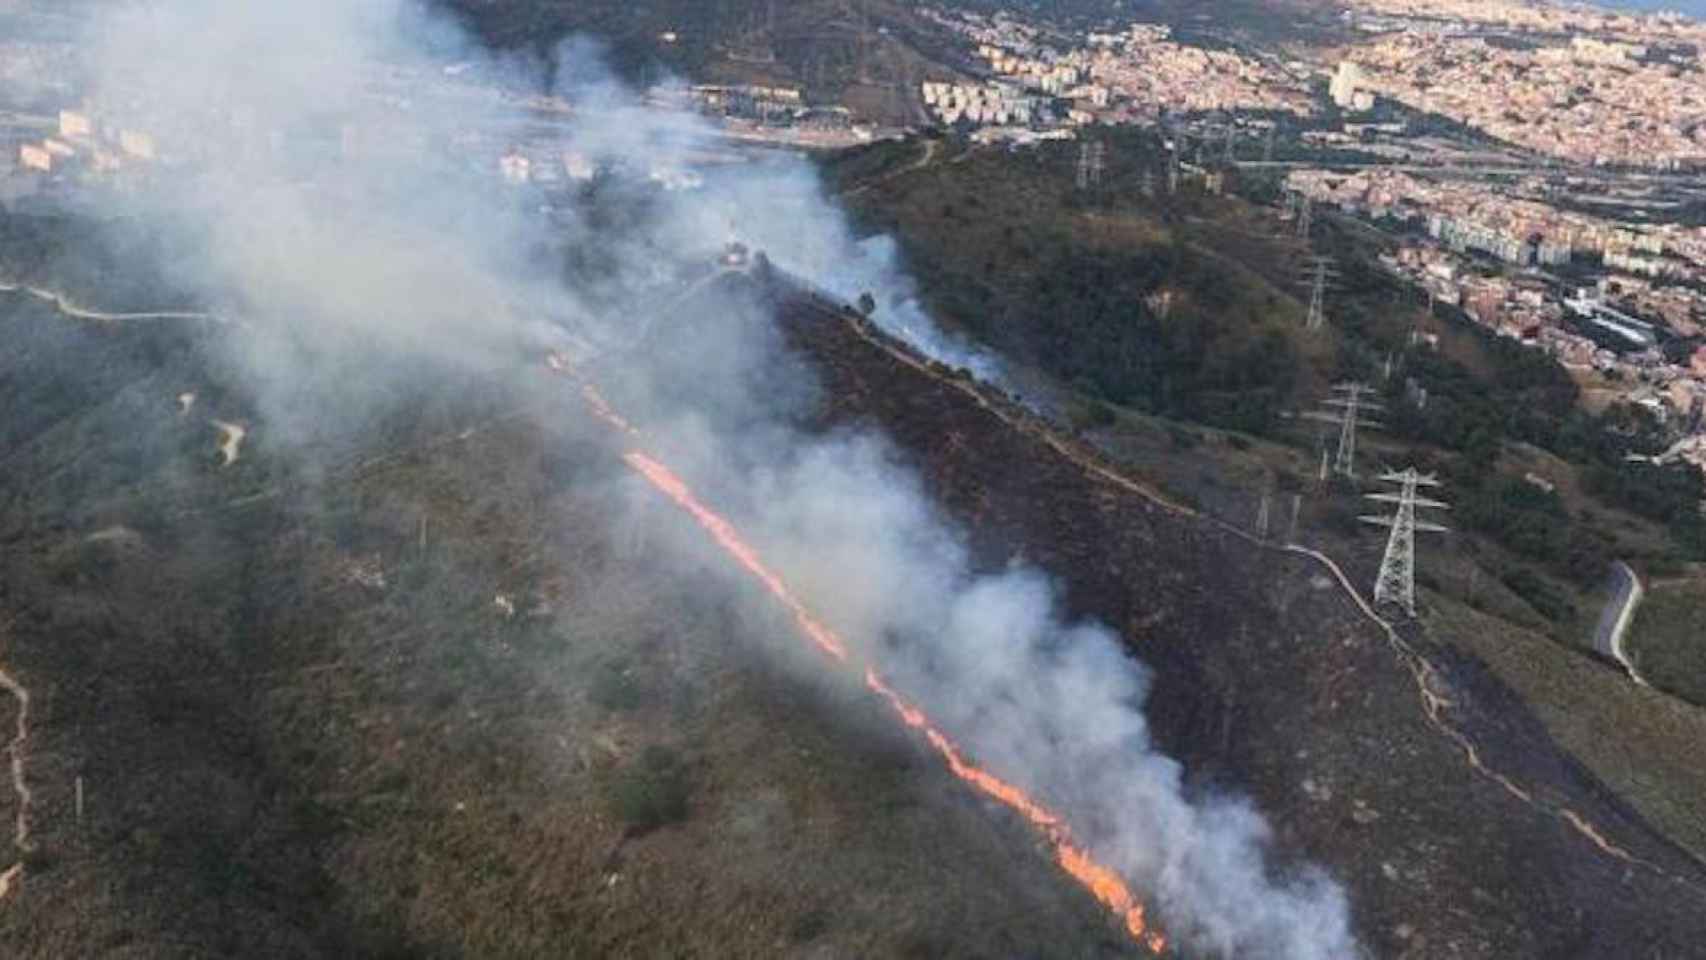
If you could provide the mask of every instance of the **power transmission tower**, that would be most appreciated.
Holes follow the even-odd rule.
[[[1310,236],[1312,225],[1312,202],[1306,197],[1301,200],[1297,221],[1297,237],[1307,242]]]
[[[1176,146],[1169,156],[1168,175],[1168,195],[1177,195],[1180,179],[1180,148]]]
[[[1258,539],[1267,540],[1270,522],[1270,510],[1271,490],[1264,486],[1261,496],[1256,525]]]
[[[1313,258],[1301,282],[1308,285],[1310,292],[1309,308],[1306,320],[1306,330],[1313,332],[1321,330],[1326,324],[1325,301],[1327,292],[1338,274],[1330,257],[1320,256]],[[1307,206],[1303,215],[1307,218]]]
[[[1077,186],[1079,190],[1085,190],[1091,187],[1100,186],[1105,168],[1105,144],[1100,141],[1081,143],[1077,171]]]
[[[1224,160],[1227,165],[1232,165],[1235,161],[1235,147],[1236,129],[1235,125],[1229,122],[1225,130],[1224,153]]]
[[[1287,541],[1288,544],[1296,542],[1297,532],[1302,500],[1302,494],[1293,494],[1292,510]]]
[[[1367,412],[1381,412],[1385,405],[1367,398],[1376,391],[1367,385],[1358,383],[1346,383],[1333,387],[1333,395],[1322,402],[1326,410],[1307,413],[1303,417],[1339,427],[1339,437],[1332,463],[1332,472],[1354,479],[1358,429],[1380,428],[1381,424],[1362,416]],[[1323,449],[1322,472],[1324,481],[1327,470],[1326,449]]]
[[[1447,527],[1416,519],[1416,508],[1448,509],[1448,503],[1418,496],[1418,488],[1441,486],[1436,476],[1420,474],[1412,467],[1401,472],[1388,471],[1378,479],[1399,485],[1400,493],[1367,494],[1367,499],[1398,505],[1394,516],[1360,516],[1361,521],[1390,529],[1388,540],[1374,590],[1374,600],[1377,605],[1387,604],[1399,607],[1412,617],[1416,616],[1414,579],[1415,567],[1415,536],[1417,532],[1447,532]]]

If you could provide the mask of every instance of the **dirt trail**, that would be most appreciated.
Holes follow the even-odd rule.
[[[188,311],[160,311],[113,313],[85,308],[72,303],[66,295],[30,285],[0,281],[0,292],[22,292],[54,305],[57,310],[68,317],[103,322],[114,322],[156,320],[205,320],[223,322],[211,313]]]
[[[0,668],[0,689],[4,689],[17,703],[17,716],[15,733],[8,745],[11,784],[18,803],[14,833],[13,845],[21,855],[30,853],[33,849],[30,837],[30,819],[32,795],[25,776],[25,760],[29,729],[30,694],[17,680],[4,670]],[[0,900],[4,899],[23,876],[25,863],[21,860],[0,875]]]
[[[942,372],[902,348],[874,334],[863,320],[843,311],[817,305],[817,309],[849,325],[864,340],[892,358],[966,394],[1008,426],[1042,440],[1056,452],[1084,470],[1137,495],[1174,514],[1195,519],[1262,549],[1277,550],[1309,558],[1325,567],[1343,591],[1370,621],[1381,629],[1398,658],[1414,678],[1422,708],[1430,725],[1459,749],[1468,765],[1478,774],[1492,781],[1516,800],[1543,814],[1560,820],[1602,853],[1681,885],[1703,896],[1706,892],[1697,882],[1674,874],[1612,842],[1600,828],[1570,808],[1543,802],[1508,776],[1486,765],[1472,739],[1445,717],[1453,701],[1441,692],[1438,669],[1400,634],[1355,587],[1339,565],[1322,552],[1294,544],[1280,544],[1262,540],[1237,527],[1170,500],[1152,488],[1122,474],[1040,422],[1021,417],[991,401],[975,383]]]
[[[923,155],[913,163],[892,171],[866,183],[861,184],[846,191],[845,195],[849,197],[858,196],[899,177],[925,169],[934,163],[941,149],[941,141],[927,138]],[[956,158],[956,163],[971,152],[967,151],[961,158]]]

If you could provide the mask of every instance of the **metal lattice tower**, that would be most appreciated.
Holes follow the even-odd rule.
[[[1322,402],[1328,409],[1304,414],[1304,418],[1339,426],[1339,437],[1332,465],[1332,472],[1354,479],[1358,429],[1381,428],[1381,423],[1364,417],[1364,413],[1384,411],[1384,405],[1368,398],[1376,392],[1374,388],[1360,383],[1344,383],[1334,387],[1332,396]],[[1323,448],[1323,474],[1326,474],[1326,452]]]
[[[1306,331],[1316,332],[1324,328],[1326,321],[1325,309],[1326,295],[1338,274],[1330,257],[1314,257],[1302,280],[1310,288],[1310,296],[1308,314],[1306,318]],[[1302,216],[1307,219],[1308,213],[1306,204]]]
[[[1380,477],[1382,481],[1399,484],[1400,493],[1365,494],[1367,499],[1398,505],[1394,516],[1360,516],[1361,521],[1390,529],[1388,540],[1374,590],[1374,600],[1377,605],[1387,604],[1399,607],[1412,617],[1416,616],[1414,579],[1415,565],[1415,536],[1417,532],[1448,532],[1446,527],[1416,518],[1416,508],[1448,509],[1449,505],[1437,500],[1418,496],[1418,488],[1441,486],[1435,475],[1422,475],[1412,467],[1401,472],[1389,471]]]
[[[1308,315],[1306,321],[1306,330],[1313,332],[1322,328],[1325,324],[1324,305],[1326,280],[1324,263],[1318,263],[1311,284],[1311,295]]]
[[[1306,197],[1301,200],[1297,222],[1297,237],[1305,241],[1309,239],[1312,226],[1312,201]]]
[[[1227,165],[1232,165],[1235,160],[1236,126],[1229,122],[1226,128],[1225,134],[1224,151],[1224,159]]]
[[[1169,156],[1168,175],[1168,191],[1169,195],[1177,194],[1180,180],[1180,152],[1177,144]]]
[[[1076,182],[1079,190],[1084,190],[1101,184],[1105,166],[1105,144],[1100,141],[1081,143],[1078,162]]]

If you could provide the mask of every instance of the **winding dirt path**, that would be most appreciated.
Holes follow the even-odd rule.
[[[0,292],[21,292],[54,305],[57,310],[68,317],[101,322],[114,322],[160,320],[205,320],[217,322],[225,322],[211,313],[188,311],[160,311],[113,313],[81,307],[75,304],[64,294],[31,285],[0,281]]]
[[[934,139],[926,139],[924,152],[920,158],[912,163],[882,175],[877,178],[844,191],[844,195],[848,197],[858,196],[899,177],[925,169],[935,162],[942,146],[941,141]],[[970,154],[969,149],[962,157]],[[955,162],[960,162],[957,157]]]
[[[849,325],[862,339],[902,363],[966,394],[1008,426],[1037,438],[1083,470],[1135,494],[1176,515],[1193,518],[1264,550],[1276,550],[1308,558],[1322,565],[1365,616],[1381,629],[1401,663],[1413,676],[1422,708],[1431,726],[1458,748],[1470,768],[1537,813],[1559,819],[1600,852],[1706,896],[1699,883],[1672,873],[1612,842],[1600,828],[1572,809],[1538,800],[1533,792],[1485,763],[1471,738],[1446,718],[1453,701],[1443,693],[1437,667],[1403,638],[1394,624],[1380,615],[1333,559],[1319,551],[1292,543],[1280,544],[1263,540],[1231,524],[1168,499],[1153,488],[1124,475],[1055,432],[1051,427],[991,402],[974,382],[944,374],[903,348],[873,333],[864,321],[848,312],[814,303],[815,308]]]
[[[6,749],[9,756],[10,776],[12,788],[17,798],[18,806],[15,823],[13,845],[22,856],[34,850],[30,837],[30,816],[33,797],[25,776],[25,763],[29,730],[30,697],[26,688],[0,667],[0,688],[6,691],[17,703],[17,716],[15,732]],[[21,859],[0,875],[0,902],[23,879],[24,863]],[[0,636],[10,636],[8,630]]]

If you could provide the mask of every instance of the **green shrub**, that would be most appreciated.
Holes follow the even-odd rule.
[[[686,819],[688,813],[689,784],[678,755],[669,748],[655,745],[647,748],[636,761],[619,773],[611,784],[609,797],[612,811],[625,825],[630,834],[637,835]]]
[[[603,665],[594,672],[588,692],[590,702],[603,709],[613,711],[631,710],[637,708],[644,700],[642,688],[622,662],[612,662]]]

